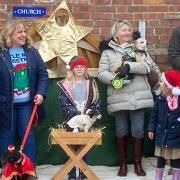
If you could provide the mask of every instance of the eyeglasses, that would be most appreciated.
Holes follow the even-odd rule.
[[[122,20],[115,20],[113,19],[114,22],[118,22],[119,23],[124,21]]]
[[[81,65],[80,66],[78,65],[74,67],[74,69],[79,70],[84,70],[86,67],[87,66]]]
[[[119,23],[125,24],[129,26],[130,27],[131,27],[130,23],[126,20],[114,20],[112,21],[116,22],[115,29],[114,27],[116,33],[118,28]]]

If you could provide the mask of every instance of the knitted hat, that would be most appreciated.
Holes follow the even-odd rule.
[[[172,94],[175,95],[180,95],[180,73],[178,71],[174,70],[168,70],[170,71],[165,71],[162,75],[162,80],[171,90],[172,88]]]
[[[76,56],[75,56],[71,59],[70,63],[70,67],[71,71],[76,65],[83,65],[87,67],[87,60],[82,57]]]

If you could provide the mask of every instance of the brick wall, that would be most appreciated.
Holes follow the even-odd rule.
[[[74,17],[75,18],[83,23],[84,25],[93,27],[95,33],[99,35],[103,38],[108,38],[109,32],[114,20],[119,19],[126,19],[130,21],[135,29],[139,28],[138,27],[138,22],[141,20],[145,20],[146,24],[146,39],[149,41],[151,53],[155,58],[155,59],[160,65],[165,63],[167,55],[167,51],[168,41],[173,28],[180,24],[180,0],[67,0],[68,5]],[[40,5],[46,7],[49,15],[58,5],[62,0],[0,0],[0,29],[7,20],[7,19],[11,17],[11,12],[12,6],[25,4],[37,6]],[[30,22],[32,20],[28,19],[26,20]]]

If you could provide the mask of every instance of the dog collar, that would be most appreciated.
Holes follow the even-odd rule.
[[[135,49],[134,52],[137,52],[145,54],[147,57],[147,52],[144,50]]]

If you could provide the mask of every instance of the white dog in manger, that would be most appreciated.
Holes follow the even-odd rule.
[[[79,130],[81,131],[88,132],[89,130],[95,122],[97,119],[101,119],[102,115],[101,117],[101,114],[98,113],[91,115],[88,114],[90,110],[89,111],[87,110],[86,114],[83,114],[77,115],[71,118],[65,125],[66,126],[68,126],[67,129],[73,129],[72,133],[73,132],[78,132]]]

